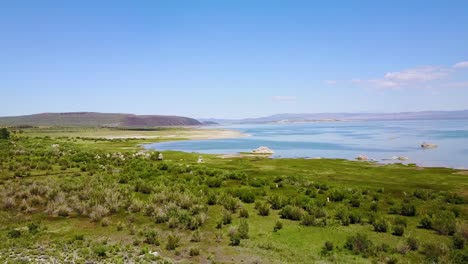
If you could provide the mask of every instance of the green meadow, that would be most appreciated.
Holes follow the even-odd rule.
[[[423,168],[412,165],[383,165],[366,162],[328,159],[271,159],[263,157],[238,157],[228,158],[203,154],[203,163],[197,163],[199,154],[168,151],[160,152],[144,150],[140,145],[152,142],[190,138],[190,129],[176,129],[148,131],[126,131],[110,129],[57,128],[26,128],[11,131],[9,138],[0,140],[0,262],[5,263],[327,263],[468,263],[468,172],[445,168]],[[112,139],[103,135],[145,135],[149,133],[156,138]]]

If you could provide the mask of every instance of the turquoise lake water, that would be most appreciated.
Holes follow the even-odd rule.
[[[354,159],[359,155],[364,155],[379,162],[402,162],[393,160],[392,157],[403,156],[410,158],[405,163],[415,163],[421,166],[437,166],[459,168],[468,168],[468,120],[413,120],[411,121],[375,121],[304,123],[298,124],[260,124],[236,125],[209,127],[242,131],[250,136],[245,138],[206,140],[180,141],[149,144],[148,148],[160,150],[171,150],[215,154],[231,154],[250,151],[261,146],[266,146],[275,151],[273,158],[335,158]],[[438,144],[438,147],[433,149],[423,149],[419,146],[424,142]]]

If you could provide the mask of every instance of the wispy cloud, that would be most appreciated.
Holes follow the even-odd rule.
[[[289,102],[296,101],[297,99],[297,97],[295,96],[273,96],[272,99],[276,101]]]
[[[457,80],[457,69],[468,67],[468,61],[455,63],[452,67],[430,66],[425,66],[407,69],[399,71],[386,72],[381,78],[365,79],[355,79],[351,80],[351,83],[361,86],[372,88],[387,89],[410,88],[432,88],[455,87],[466,87],[466,78]]]
[[[468,61],[461,61],[463,62],[459,62],[453,65],[453,68],[459,69],[462,68],[468,68]]]

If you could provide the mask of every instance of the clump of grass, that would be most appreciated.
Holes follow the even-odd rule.
[[[260,202],[258,202],[255,206],[257,210],[259,215],[264,216],[268,216],[270,212],[270,205],[266,203]]]
[[[180,238],[180,237],[174,234],[170,234],[167,239],[166,248],[168,250],[174,250],[179,246]]]
[[[281,221],[277,220],[273,229],[274,232],[276,232],[282,229],[283,227],[283,223]]]

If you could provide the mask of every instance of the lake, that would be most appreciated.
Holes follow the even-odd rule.
[[[218,128],[243,131],[250,137],[229,139],[179,141],[148,144],[147,148],[159,150],[172,150],[213,154],[231,154],[250,151],[261,146],[266,146],[275,151],[273,158],[333,158],[354,159],[359,155],[364,155],[381,163],[402,162],[391,159],[400,156],[408,157],[410,159],[402,163],[415,163],[421,166],[437,166],[457,168],[468,168],[468,120],[413,120],[409,121],[360,121],[304,123],[296,124],[248,124],[242,125],[210,126],[209,129]],[[419,146],[424,142],[437,144],[438,148],[424,149]]]

